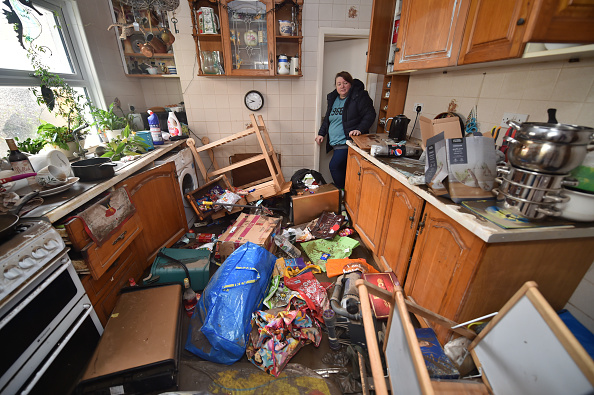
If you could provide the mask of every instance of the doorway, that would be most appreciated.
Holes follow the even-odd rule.
[[[369,29],[320,28],[319,37],[319,47],[321,56],[318,57],[318,63],[316,115],[316,125],[315,134],[318,131],[326,111],[327,104],[326,95],[335,89],[334,78],[337,72],[348,71],[354,78],[362,81],[371,98],[375,98],[377,82],[377,75],[366,72]],[[314,168],[322,174],[327,182],[332,181],[328,166],[333,152],[326,153],[325,140],[319,147],[314,141]]]

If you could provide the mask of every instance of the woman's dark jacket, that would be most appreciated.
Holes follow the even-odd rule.
[[[364,88],[364,84],[359,79],[354,79],[345,102],[342,117],[342,123],[346,139],[350,140],[349,132],[353,130],[358,130],[363,134],[368,133],[370,128],[375,120],[376,114],[373,106],[373,102],[368,93]],[[328,104],[327,111],[319,131],[318,135],[327,137],[330,123],[329,116],[334,102],[339,95],[336,89],[327,95]],[[329,142],[330,138],[326,138],[326,148],[328,153],[332,148]]]

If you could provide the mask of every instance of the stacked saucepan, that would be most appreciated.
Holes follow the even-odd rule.
[[[499,166],[497,182],[501,185],[496,189],[498,206],[511,212],[528,218],[537,219],[547,216],[560,216],[562,211],[558,209],[558,205],[566,202],[570,199],[562,193],[565,187],[577,186],[578,181],[569,177],[569,173],[581,164],[588,151],[594,150],[594,129],[589,127],[552,123],[518,123],[510,120],[509,125],[517,130],[514,137],[506,136],[504,140],[508,141],[507,158],[510,166]]]

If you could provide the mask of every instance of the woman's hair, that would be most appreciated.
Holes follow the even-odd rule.
[[[335,77],[335,82],[338,77],[341,77],[350,84],[354,83],[353,82],[353,78],[350,73],[349,73],[345,71],[340,71],[342,72],[337,73]]]

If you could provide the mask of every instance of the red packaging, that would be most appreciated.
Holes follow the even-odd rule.
[[[216,235],[214,234],[203,233],[200,233],[196,234],[196,240],[201,243],[207,243],[212,242],[216,239]]]
[[[397,42],[398,32],[400,19],[396,19],[394,22],[394,27],[392,40],[392,44],[396,44]]]

